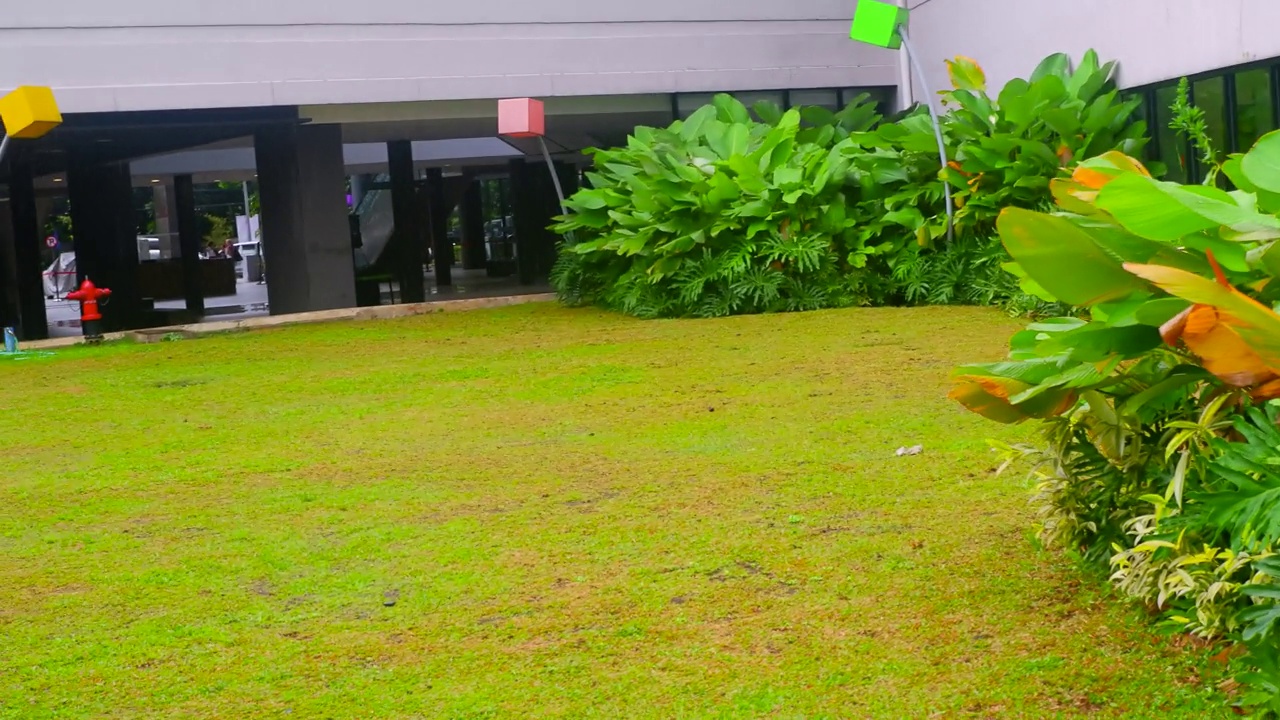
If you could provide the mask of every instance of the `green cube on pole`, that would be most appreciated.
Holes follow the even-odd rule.
[[[909,62],[915,70],[926,98],[931,98],[927,79],[908,35],[909,10],[896,4],[879,0],[858,0],[850,35],[853,41],[878,47],[896,50],[905,46]],[[941,124],[938,117],[938,112],[931,100],[926,101],[933,122],[942,170],[948,168],[948,155]],[[944,181],[943,185],[948,221],[948,243],[954,239],[954,226],[955,208],[950,184]]]
[[[909,15],[909,9],[879,0],[859,0],[855,13],[850,36],[852,40],[883,48],[898,49],[901,45],[901,37],[898,31],[899,27],[907,25]]]

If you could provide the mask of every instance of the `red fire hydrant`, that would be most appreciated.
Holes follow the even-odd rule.
[[[103,338],[101,330],[101,324],[102,316],[99,311],[99,300],[109,298],[112,290],[105,288],[98,288],[86,277],[79,289],[66,295],[67,299],[80,301],[82,308],[82,330],[87,342],[94,343],[101,342]]]

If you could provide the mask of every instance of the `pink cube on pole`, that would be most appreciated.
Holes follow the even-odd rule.
[[[544,136],[546,127],[544,105],[542,101],[530,98],[498,100],[499,135],[516,138],[531,138]]]

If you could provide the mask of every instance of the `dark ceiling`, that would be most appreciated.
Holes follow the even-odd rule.
[[[27,141],[14,141],[11,146],[11,159],[0,168],[0,182],[7,182],[13,160],[31,162],[36,176],[65,172],[70,155],[81,153],[97,162],[116,162],[180,150],[253,134],[256,129],[274,124],[299,122],[296,107],[271,107],[200,110],[71,114],[65,116],[63,124],[42,139]]]

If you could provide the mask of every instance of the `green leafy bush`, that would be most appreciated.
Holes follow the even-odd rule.
[[[1221,167],[1238,191],[1156,181],[1137,160],[1113,152],[1082,163],[1071,176],[1050,183],[1059,207],[1052,213],[1009,208],[999,216],[998,231],[1024,289],[1043,298],[1085,309],[1086,316],[1043,319],[1012,337],[1006,361],[958,368],[951,396],[974,412],[1003,423],[1037,420],[1044,425],[1045,445],[1014,450],[1032,461],[1044,542],[1076,550],[1087,561],[1108,569],[1117,588],[1156,612],[1170,628],[1245,648],[1238,678],[1248,685],[1236,702],[1268,718],[1280,712],[1280,555],[1280,315],[1274,311],[1280,287],[1280,133],[1272,133],[1247,154],[1231,156]]]
[[[567,247],[553,279],[563,298],[573,302],[598,302],[641,317],[678,316],[717,316],[748,312],[813,309],[856,302],[858,287],[849,267],[866,266],[867,249],[853,230],[845,184],[850,160],[839,150],[852,144],[848,131],[870,126],[877,118],[858,102],[839,115],[820,116],[813,110],[804,113],[822,124],[802,129],[800,109],[778,114],[773,124],[754,120],[741,103],[723,94],[710,105],[666,129],[639,128],[625,148],[596,151],[590,189],[580,191],[567,202],[573,213],[560,224],[560,231],[574,233],[579,241]]]
[[[555,228],[566,238],[552,281],[564,302],[599,305],[642,317],[710,316],[873,304],[1005,304],[1020,312],[1040,305],[1001,270],[1005,252],[992,239],[997,211],[1006,206],[1041,208],[1050,204],[1049,182],[1082,159],[1115,149],[1136,153],[1142,148],[1145,126],[1133,118],[1136,102],[1122,100],[1113,86],[1114,64],[1101,65],[1092,51],[1074,71],[1065,55],[1044,60],[1030,80],[1014,80],[995,98],[988,96],[981,68],[966,58],[950,63],[956,87],[947,94],[943,130],[955,162],[940,172],[932,123],[923,108],[885,124],[863,97],[838,114],[818,107],[783,110],[767,104],[756,105],[756,118],[734,98],[722,95],[690,117],[665,129],[638,128],[625,147],[595,151],[589,186],[568,200],[569,212]],[[952,184],[957,203],[955,242],[948,245],[943,182]]]

